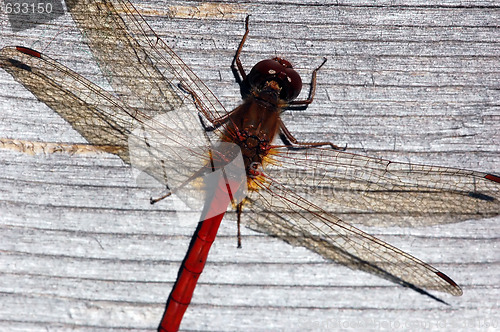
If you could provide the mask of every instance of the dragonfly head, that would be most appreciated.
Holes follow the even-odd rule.
[[[261,61],[254,66],[247,77],[248,83],[251,88],[259,90],[270,89],[279,94],[279,98],[288,102],[296,98],[300,93],[302,86],[302,82],[300,76],[293,68],[291,64],[287,60],[277,57]]]

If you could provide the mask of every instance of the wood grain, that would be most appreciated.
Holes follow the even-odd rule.
[[[358,153],[392,159],[499,173],[500,153],[500,63],[499,2],[403,1],[291,1],[235,2],[156,1],[139,5],[151,25],[214,91],[228,110],[237,105],[241,97],[228,66],[242,34],[244,16],[251,14],[251,34],[241,57],[247,70],[260,59],[280,54],[295,64],[306,83],[311,72],[326,56],[329,60],[319,74],[316,102],[306,111],[283,115],[295,137],[305,141],[329,140]],[[149,197],[159,194],[137,187],[128,167],[113,155],[102,153],[26,153],[0,148],[0,330],[11,331],[110,331],[145,331],[155,329],[198,218],[172,199],[150,207]],[[384,280],[331,263],[302,248],[296,248],[269,237],[244,229],[243,249],[236,250],[234,214],[227,215],[182,326],[185,330],[249,331],[280,330],[300,331],[349,330],[458,330],[481,331],[499,329],[499,218],[422,228],[363,228],[371,233],[441,269],[464,287],[463,297],[440,296],[451,305],[446,306]],[[38,142],[86,143],[63,119],[37,100],[5,72],[0,70],[0,137]],[[106,84],[68,14],[38,28],[13,34],[3,13],[0,46],[25,45],[42,51],[106,88]]]

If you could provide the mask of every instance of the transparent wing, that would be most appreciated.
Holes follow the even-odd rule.
[[[388,161],[325,148],[313,148],[302,150],[292,150],[279,146],[272,157],[273,163],[266,168],[266,173],[274,180],[309,201],[313,202],[324,210],[352,223],[367,225],[388,226],[418,226],[447,223],[495,216],[500,214],[500,189],[499,178],[491,174],[443,167],[438,167]]]
[[[82,32],[103,73],[107,78],[114,90],[128,105],[138,108],[147,115],[154,116],[176,109],[180,103],[187,98],[196,99],[199,109],[208,119],[219,118],[227,112],[215,96],[191,70],[155,33],[135,8],[127,1],[106,1],[68,0],[66,4],[75,22]],[[189,88],[189,93],[183,92],[179,93],[177,88],[179,84]]]
[[[9,47],[2,50],[1,66],[10,73],[39,99],[60,114],[91,144],[112,146],[112,151],[121,157],[124,161],[145,172],[171,189],[182,187],[187,190],[186,183],[193,179],[193,175],[202,176],[209,157],[210,137],[216,138],[220,132],[216,130],[209,135],[204,132],[198,116],[201,112],[206,118],[211,119],[225,113],[224,108],[210,91],[168,46],[152,31],[144,20],[128,1],[80,1],[67,1],[68,9],[86,39],[103,73],[113,88],[114,95],[105,91],[76,73],[46,56],[30,49]],[[199,202],[199,196],[185,193],[185,197],[190,197],[193,202]],[[193,188],[192,194],[198,193],[200,184],[196,183]]]
[[[327,258],[352,268],[364,270],[395,282],[422,292],[422,289],[436,290],[458,296],[462,294],[460,287],[447,276],[431,266],[404,252],[376,238],[365,233],[323,210],[319,206],[308,201],[267,176],[264,182],[254,181],[260,190],[249,193],[249,204],[244,208],[253,212],[245,221],[251,228],[277,237],[291,244],[303,246]]]
[[[48,57],[35,51],[23,48],[13,47],[5,47],[0,52],[0,66],[10,74],[20,83],[30,91],[40,100],[54,110],[66,120],[90,143],[96,145],[108,145],[115,146],[117,153],[124,161],[129,162],[128,151],[128,137],[133,129],[136,114],[134,109],[130,108],[112,95],[81,76]]]
[[[91,144],[105,147],[105,151],[110,151],[109,146],[113,147],[112,151],[126,162],[144,171],[159,182],[169,185],[171,190],[185,185],[195,175],[204,176],[201,170],[209,163],[209,139],[204,133],[192,101],[180,104],[175,112],[168,112],[160,116],[151,117],[138,110],[127,105],[109,93],[78,74],[48,57],[35,51],[20,47],[5,47],[0,52],[0,66],[8,72],[36,96],[41,101],[48,105],[65,119]],[[195,188],[192,183],[192,201],[198,206],[202,194],[199,187]]]

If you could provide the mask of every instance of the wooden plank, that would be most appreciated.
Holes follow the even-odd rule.
[[[228,66],[242,34],[244,16],[251,14],[251,35],[241,57],[247,70],[260,59],[281,54],[294,63],[306,81],[325,55],[329,60],[319,74],[317,100],[307,111],[284,114],[285,121],[296,137],[306,141],[330,140],[355,152],[397,160],[498,172],[500,135],[499,88],[500,48],[498,23],[499,3],[486,1],[461,6],[449,1],[418,2],[408,1],[391,2],[339,1],[317,5],[316,1],[266,1],[246,3],[229,2],[157,1],[140,5],[152,26],[214,91],[229,110],[241,100]],[[151,207],[148,198],[156,193],[138,187],[126,166],[114,155],[91,153],[28,154],[0,148],[0,279],[0,329],[12,331],[50,330],[107,331],[111,329],[143,331],[155,329],[197,219],[173,199]],[[230,214],[223,225],[182,326],[186,330],[250,331],[269,330],[378,330],[382,329],[471,330],[498,329],[499,268],[498,242],[500,218],[421,228],[364,228],[369,232],[445,271],[465,289],[460,299],[442,295],[449,307],[370,275],[333,264],[305,250],[244,229],[243,249],[236,250],[234,214]],[[45,142],[85,143],[83,139],[63,120],[0,70],[0,137]],[[44,26],[14,34],[3,15],[0,46],[23,45],[41,50],[106,88],[106,84],[68,14]]]

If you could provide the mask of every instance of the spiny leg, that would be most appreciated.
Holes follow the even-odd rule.
[[[240,57],[240,55],[247,37],[249,33],[249,19],[250,15],[249,14],[246,18],[245,23],[245,32],[240,43],[238,48],[236,52],[231,65],[231,69],[235,78],[237,83],[241,86],[243,81],[246,79],[246,74],[241,62]]]
[[[231,115],[233,111],[230,112],[218,118],[212,118],[208,111],[200,101],[196,93],[184,84],[181,83],[177,85],[183,91],[191,96],[196,107],[200,113],[199,116],[200,122],[205,131],[209,132],[215,130],[225,123]],[[212,125],[208,126],[203,119],[202,115],[209,121],[210,121]]]
[[[182,84],[179,84],[179,88],[181,88],[184,92],[189,93],[192,97],[195,104],[198,109],[213,125],[207,125],[201,116],[201,114],[199,115],[200,119],[200,123],[206,132],[210,132],[216,130],[222,125],[227,122],[234,110],[217,119],[213,119],[207,116],[207,112],[199,101],[195,93],[190,89]],[[249,19],[250,15],[248,15],[245,20],[245,32],[244,34],[231,64],[231,69],[238,85],[243,86],[243,82],[246,78],[246,74],[243,67],[240,59],[240,55],[247,37],[249,33]]]
[[[189,94],[190,94],[197,108],[212,124],[211,126],[206,125],[200,114],[200,121],[203,127],[207,132],[215,130],[225,123],[226,123],[229,118],[234,111],[234,110],[224,115],[219,118],[211,118],[208,111],[204,107],[195,93],[188,87],[181,83],[178,85],[180,89]],[[231,69],[236,80],[236,81],[242,90],[243,82],[246,78],[246,74],[243,67],[240,59],[240,55],[247,37],[249,33],[249,19],[250,15],[247,15],[245,22],[245,32],[243,36],[239,46],[236,52],[231,65]]]
[[[279,136],[285,145],[290,149],[304,149],[329,145],[332,149],[336,150],[345,151],[347,146],[343,147],[340,147],[330,142],[299,142],[290,132],[286,127],[282,121],[280,121],[280,132]]]
[[[305,149],[315,147],[324,146],[328,145],[335,150],[339,150],[343,151],[346,150],[346,147],[340,147],[330,142],[299,142],[290,132],[286,127],[280,119],[280,132],[279,136],[280,138],[286,146],[292,149]],[[289,110],[305,110],[312,102],[314,98],[316,90],[316,85],[317,73],[322,66],[326,63],[327,59],[325,57],[323,62],[313,71],[310,86],[309,95],[307,99],[301,100],[297,100],[291,101],[286,109]]]
[[[237,248],[241,248],[242,247],[241,240],[241,215],[243,206],[243,202],[240,202],[237,206]]]
[[[326,63],[327,59],[328,58],[324,58],[323,62],[313,71],[310,85],[310,89],[308,98],[304,100],[297,100],[291,101],[286,109],[291,110],[304,110],[307,108],[309,104],[311,104],[314,98],[316,90],[316,85],[317,73],[322,66]]]

